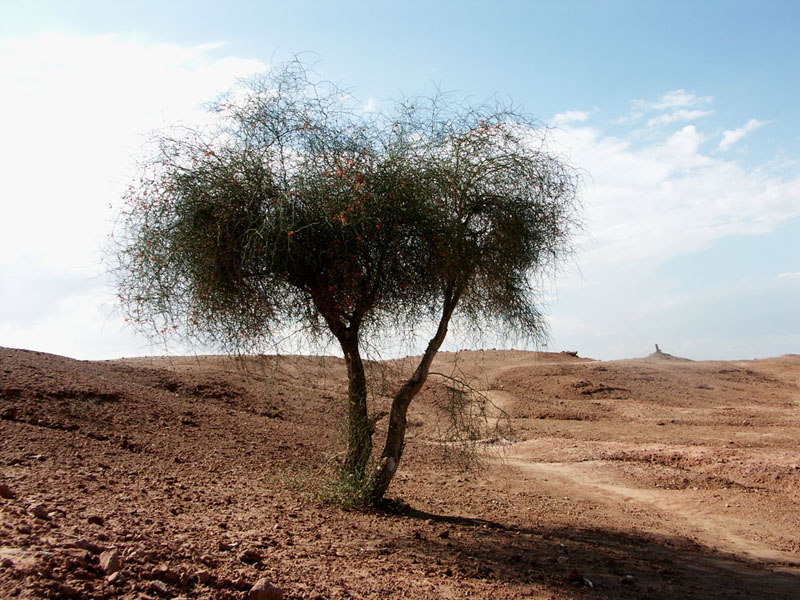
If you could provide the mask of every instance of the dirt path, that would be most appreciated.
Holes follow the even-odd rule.
[[[578,463],[537,462],[515,457],[508,457],[502,462],[516,467],[533,476],[537,485],[558,489],[558,493],[568,497],[576,503],[592,503],[594,518],[613,527],[630,528],[632,517],[640,520],[637,527],[655,533],[692,539],[713,550],[741,556],[758,561],[784,563],[797,567],[796,572],[800,574],[800,557],[797,553],[778,550],[773,545],[759,540],[765,537],[773,538],[780,535],[781,530],[763,523],[756,525],[745,516],[732,514],[729,510],[723,512],[711,502],[706,501],[706,493],[681,490],[664,490],[635,487],[625,483],[623,479],[615,475],[613,465],[602,461],[589,461]],[[730,508],[731,504],[726,501],[725,506]]]

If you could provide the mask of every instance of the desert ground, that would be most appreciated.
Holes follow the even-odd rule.
[[[324,501],[332,492],[322,482],[335,468],[340,452],[345,367],[340,359],[312,357],[191,358],[160,357],[88,362],[35,352],[0,348],[0,598],[267,598],[281,595],[288,599],[367,598],[603,598],[800,598],[800,355],[732,362],[692,362],[657,353],[641,359],[602,362],[560,353],[476,351],[440,354],[424,392],[412,404],[405,456],[387,496],[394,501],[382,509],[356,509]],[[500,428],[469,446],[483,465],[464,472],[440,434],[447,423],[438,411],[448,398],[453,373],[466,378],[489,402],[490,424]],[[373,364],[371,372],[389,387],[410,361]],[[383,389],[375,389],[376,411],[386,402]]]

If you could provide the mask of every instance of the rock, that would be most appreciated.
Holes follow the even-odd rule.
[[[98,515],[92,515],[87,518],[87,523],[100,526],[104,525],[104,521],[105,522],[103,517]]]
[[[247,590],[250,586],[248,582],[243,576],[231,582],[233,586],[238,590],[243,591]]]
[[[127,574],[123,571],[117,571],[106,577],[107,582],[112,585],[122,585],[127,579]]]
[[[213,556],[207,554],[200,556],[200,561],[205,565],[212,568],[216,566],[217,562]]]
[[[126,556],[128,561],[139,562],[146,562],[150,560],[150,554],[140,549],[132,549],[127,552]]]
[[[76,598],[81,596],[81,592],[77,589],[65,583],[61,583],[58,587],[59,596],[57,597],[64,598]]]
[[[162,596],[166,596],[169,594],[169,590],[167,584],[162,581],[158,580],[154,580],[150,582],[148,588],[149,590],[158,594]]]
[[[0,484],[0,497],[7,499],[12,499],[16,498],[15,492],[6,484]]]
[[[121,561],[120,556],[117,550],[108,550],[101,553],[99,559],[99,567],[108,575],[113,574],[121,569]]]
[[[211,577],[209,572],[205,570],[200,570],[195,573],[195,576],[200,584],[205,584],[209,582]]]
[[[9,407],[4,409],[0,415],[2,419],[15,421],[18,417],[18,412],[16,407]]]
[[[243,562],[247,564],[253,564],[261,562],[263,558],[260,553],[254,550],[250,549],[245,551],[240,555],[239,559]]]
[[[51,518],[48,513],[46,506],[42,504],[36,504],[30,508],[30,512],[35,516],[42,519],[48,520]]]
[[[1,560],[0,561],[0,567],[8,569],[12,569],[14,566],[14,564],[11,558],[6,557]]]
[[[33,531],[32,530],[31,526],[26,523],[21,523],[23,524],[18,525],[17,530],[20,533],[25,534],[29,534]]]
[[[97,555],[103,553],[106,549],[88,540],[82,538],[77,540],[72,544],[76,547],[87,551],[92,554]]]
[[[283,596],[282,589],[271,584],[265,577],[257,581],[252,587],[249,592],[249,600],[282,600]]]
[[[179,573],[164,563],[153,570],[153,576],[158,580],[162,580],[167,583],[174,584],[179,581],[180,577]]]

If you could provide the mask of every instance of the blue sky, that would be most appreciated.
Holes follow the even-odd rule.
[[[81,358],[106,358],[164,352],[124,327],[99,259],[144,134],[163,125],[200,120],[202,104],[241,78],[302,53],[320,75],[351,89],[370,108],[403,94],[430,93],[436,85],[458,97],[507,99],[555,128],[552,149],[584,172],[585,229],[578,254],[546,292],[551,337],[546,349],[576,351],[603,360],[646,355],[657,341],[665,351],[697,359],[750,358],[800,352],[800,129],[800,42],[800,3],[795,1],[423,2],[280,2],[151,1],[123,2],[0,0],[0,132],[0,172],[4,186],[0,229],[0,345],[41,350]],[[447,348],[459,348],[464,342],[453,336]]]

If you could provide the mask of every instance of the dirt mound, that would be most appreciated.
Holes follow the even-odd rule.
[[[800,355],[752,362],[698,362],[670,359],[599,362],[564,353],[489,351],[444,353],[435,361],[429,385],[412,407],[407,448],[400,472],[390,490],[396,512],[346,510],[319,503],[308,483],[336,464],[346,379],[344,362],[331,357],[262,357],[236,360],[224,357],[150,358],[88,362],[28,351],[0,349],[0,598],[246,598],[254,586],[278,585],[286,598],[794,598],[800,582],[800,460],[795,445],[800,436]],[[476,446],[485,458],[485,470],[460,474],[438,459],[447,453],[436,435],[441,423],[435,408],[452,375],[465,377],[491,401],[490,415],[509,428]],[[369,365],[388,385],[373,397],[379,409],[391,384],[412,360]]]
[[[646,357],[645,360],[656,361],[673,361],[692,362],[691,359],[680,357],[674,356],[671,354],[663,352],[659,347],[657,343],[655,346],[655,351]]]

